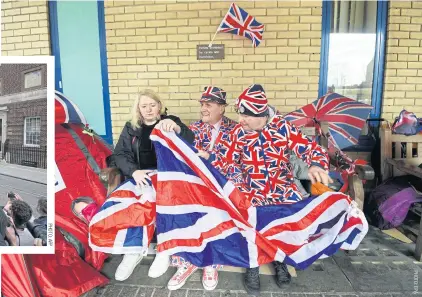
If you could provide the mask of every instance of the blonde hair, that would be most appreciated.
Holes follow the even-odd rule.
[[[161,100],[157,93],[150,89],[146,89],[140,92],[139,92],[137,97],[134,101],[131,114],[132,114],[131,123],[132,128],[135,129],[140,128],[143,122],[143,118],[141,112],[140,114],[139,106],[140,98],[144,96],[152,99],[156,102],[161,105],[161,109],[160,107],[158,121],[165,112],[165,108],[161,101]]]

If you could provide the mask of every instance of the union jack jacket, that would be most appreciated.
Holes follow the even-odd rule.
[[[328,156],[326,151],[314,141],[302,134],[300,130],[288,122],[281,115],[275,114],[261,131],[245,131],[239,123],[222,143],[219,152],[211,154],[209,159],[216,168],[234,182],[237,187],[241,190],[254,205],[265,205],[289,203],[294,203],[301,200],[302,196],[294,182],[292,166],[289,162],[290,151],[295,154],[310,166],[318,166],[328,171]]]

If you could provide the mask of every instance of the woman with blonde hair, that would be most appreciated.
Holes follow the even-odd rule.
[[[150,139],[150,135],[153,129],[157,128],[167,132],[175,132],[188,142],[192,144],[194,140],[194,135],[184,123],[176,116],[168,115],[164,112],[164,108],[158,95],[151,90],[143,90],[139,95],[134,102],[131,121],[126,123],[115,147],[114,154],[116,165],[127,178],[133,178],[140,187],[147,185],[150,178],[148,174],[157,168],[157,161],[154,147]],[[142,254],[125,254],[121,263],[116,271],[115,278],[120,281],[126,280],[132,273],[137,264],[141,262],[142,258]],[[169,257],[160,256],[158,253],[149,271],[149,277],[158,277],[165,273],[170,263]]]

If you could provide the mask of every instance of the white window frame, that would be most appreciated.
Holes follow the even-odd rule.
[[[23,146],[26,147],[40,147],[40,144],[36,145],[37,144],[27,144],[26,134],[27,130],[27,126],[26,124],[28,119],[39,119],[40,125],[39,124],[40,130],[40,138],[41,136],[41,117],[39,116],[34,116],[30,117],[25,117],[24,120],[24,142]]]

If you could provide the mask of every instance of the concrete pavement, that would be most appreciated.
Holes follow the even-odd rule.
[[[304,271],[297,271],[297,276],[287,288],[281,289],[276,286],[272,275],[261,275],[261,297],[341,297],[364,296],[379,297],[383,296],[392,297],[422,296],[422,263],[418,262],[413,258],[414,244],[406,244],[388,236],[377,229],[371,227],[369,233],[361,244],[358,250],[349,252],[340,251],[331,258],[320,260]],[[114,256],[106,262],[102,271],[111,281],[110,285],[99,290],[93,290],[84,295],[84,297],[189,297],[247,297],[242,284],[243,273],[221,271],[219,275],[219,284],[215,290],[211,292],[203,290],[200,270],[193,275],[182,289],[170,292],[166,287],[168,281],[175,271],[175,268],[170,268],[165,275],[156,279],[148,278],[147,273],[153,257],[149,256],[138,265],[129,279],[123,282],[114,281],[114,273],[122,258],[119,254]]]
[[[0,175],[18,178],[24,180],[42,184],[47,185],[47,169],[35,168],[31,167],[12,164],[7,163],[4,161],[0,161]]]

